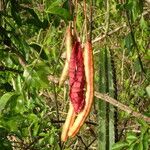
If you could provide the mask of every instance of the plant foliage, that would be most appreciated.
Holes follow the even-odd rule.
[[[68,141],[67,143],[63,144],[60,141],[61,126],[65,119],[68,106],[68,86],[66,85],[61,89],[54,79],[59,78],[64,65],[64,61],[63,52],[65,51],[64,47],[65,31],[69,21],[74,19],[75,14],[78,34],[80,35],[82,41],[85,41],[85,15],[83,7],[85,2],[79,0],[77,10],[73,2],[71,5],[70,0],[45,0],[41,1],[25,0],[1,0],[0,3],[0,149],[5,150],[25,150],[29,149],[33,150],[64,149],[96,149],[101,143],[105,148],[106,141],[101,140],[100,136],[103,137],[102,132],[97,132],[100,126],[105,130],[107,125],[103,121],[97,121],[100,113],[104,113],[106,103],[100,101],[102,107],[100,108],[96,98],[87,124],[84,125],[77,137]],[[87,17],[88,30],[92,27],[92,33],[95,75],[95,90],[98,91],[99,87],[102,87],[101,92],[108,93],[104,88],[102,83],[106,82],[105,74],[101,73],[104,69],[104,59],[102,54],[106,49],[112,52],[107,59],[109,74],[109,81],[112,89],[112,78],[114,73],[111,67],[111,56],[113,53],[113,59],[116,72],[116,84],[117,94],[117,99],[133,109],[147,116],[150,116],[150,70],[149,72],[150,64],[150,17],[150,5],[149,1],[133,0],[128,0],[124,1],[120,0],[91,0],[87,0],[87,9],[86,13]],[[113,150],[125,149],[134,150],[148,150],[150,146],[150,129],[149,124],[140,119],[134,118],[125,112],[118,110],[118,142],[113,145],[115,139],[109,141]],[[90,17],[90,10],[91,1],[93,14],[92,21],[92,26],[90,26],[91,22]],[[114,130],[110,133],[113,138],[115,126],[111,126],[108,130]],[[109,119],[114,119],[111,111]],[[70,10],[70,5],[72,6],[72,13]],[[104,37],[99,41],[98,37]],[[109,93],[113,98],[115,96],[111,93]],[[54,77],[50,81],[47,79]]]

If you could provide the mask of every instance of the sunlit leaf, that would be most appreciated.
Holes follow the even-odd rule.
[[[129,144],[130,144],[137,140],[137,137],[133,134],[132,133],[128,135],[126,139]]]
[[[0,112],[4,109],[8,101],[10,100],[13,95],[15,95],[17,94],[13,92],[9,92],[5,94],[0,98]]]
[[[147,23],[142,15],[140,22],[140,26],[143,30],[147,30],[148,28]]]
[[[150,85],[146,87],[146,91],[149,97],[150,97]]]
[[[69,11],[63,8],[56,6],[52,7],[49,7],[46,12],[49,13],[57,15],[63,17],[65,19],[70,19],[70,16]]]
[[[150,145],[149,144],[149,140],[150,136],[148,132],[144,134],[143,137],[143,141],[142,139],[143,144],[143,148],[144,150],[148,150]]]
[[[114,144],[112,148],[112,150],[121,150],[128,147],[128,143],[124,142],[118,142]]]

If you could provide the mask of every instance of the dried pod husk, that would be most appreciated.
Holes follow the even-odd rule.
[[[69,64],[72,48],[72,44],[73,40],[70,26],[67,28],[66,35],[65,45],[66,49],[66,59],[65,63],[61,76],[59,80],[59,86],[62,86],[66,79],[67,79],[69,70]]]
[[[74,111],[74,109],[70,101],[69,110],[67,116],[67,117],[63,126],[61,136],[61,141],[65,142],[67,140],[68,136],[68,132],[70,127],[73,125],[76,115]]]
[[[72,52],[71,55],[69,65],[69,82],[70,90],[69,94],[71,102],[70,101],[69,109],[66,120],[63,126],[61,137],[61,141],[65,142],[67,140],[68,136],[68,132],[70,128],[71,128],[74,123],[75,118],[77,113],[81,112],[85,105],[84,91],[85,79],[84,67],[83,56],[83,51],[81,47],[81,43],[77,41],[76,41],[73,46]]]

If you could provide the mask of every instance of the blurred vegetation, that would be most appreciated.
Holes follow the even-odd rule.
[[[58,84],[48,80],[48,76],[59,78],[65,61],[63,56],[65,49],[64,45],[65,31],[69,21],[74,18],[69,9],[70,5],[70,0],[40,0],[36,1],[30,0],[1,0],[0,3],[0,150],[9,150],[13,149],[18,150],[34,150],[63,149],[67,150],[72,149],[89,149],[94,150],[99,149],[101,133],[96,131],[103,125],[98,119],[100,113],[98,100],[96,98],[86,124],[82,128],[78,135],[64,144],[60,142],[61,127],[66,117],[66,113],[68,110],[68,86],[64,85],[61,89]],[[95,91],[108,92],[107,90],[100,91],[101,81],[103,74],[100,74],[101,70],[101,55],[106,49],[110,51],[111,60],[115,63],[111,64],[108,57],[108,67],[112,71],[115,67],[116,81],[114,87],[117,91],[117,100],[132,108],[132,109],[150,117],[150,35],[150,5],[149,1],[133,0],[87,0],[87,21],[90,27],[90,5],[92,4],[93,15],[92,28],[93,51],[94,57],[95,79]],[[145,122],[131,116],[124,112],[117,110],[117,118],[118,141],[109,149],[118,150],[148,150],[150,146],[150,126]],[[78,1],[77,20],[76,22],[78,31],[82,40],[85,38],[84,26],[83,1]],[[106,36],[101,40],[97,39],[102,36]]]

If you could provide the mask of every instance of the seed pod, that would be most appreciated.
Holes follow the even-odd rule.
[[[66,59],[63,71],[62,72],[59,82],[59,86],[63,86],[62,85],[67,78],[69,69],[69,64],[72,48],[72,35],[71,31],[70,26],[67,28],[66,35],[65,45],[66,47]]]
[[[65,123],[63,126],[62,135],[61,134],[61,139],[64,143],[67,140],[68,136],[68,132],[69,130],[72,126],[74,122],[76,115],[76,113],[78,113],[83,109],[85,104],[84,93],[85,77],[84,68],[83,57],[83,53],[80,42],[76,41],[73,47],[73,48],[70,59],[69,68],[69,80],[70,90],[69,94],[71,102],[70,103],[69,109]]]
[[[71,128],[70,128],[68,132],[68,136],[74,137],[78,132],[83,124],[89,113],[93,102],[94,92],[94,87],[93,82],[94,74],[93,63],[93,59],[92,46],[90,42],[88,42],[85,44],[84,53],[84,66],[85,70],[86,86],[86,91],[85,106],[83,110],[79,113],[74,123]]]
[[[74,111],[74,109],[70,101],[69,109],[66,120],[63,126],[61,137],[61,141],[65,142],[67,140],[68,136],[68,132],[70,127],[73,125],[76,115]]]
[[[69,92],[70,99],[74,108],[74,110],[77,114],[78,113],[84,108],[85,102],[84,93],[85,77],[84,69],[83,58],[83,52],[81,47],[81,43],[77,41],[76,41],[73,47],[70,59],[69,68],[69,80],[70,90],[70,94]]]

